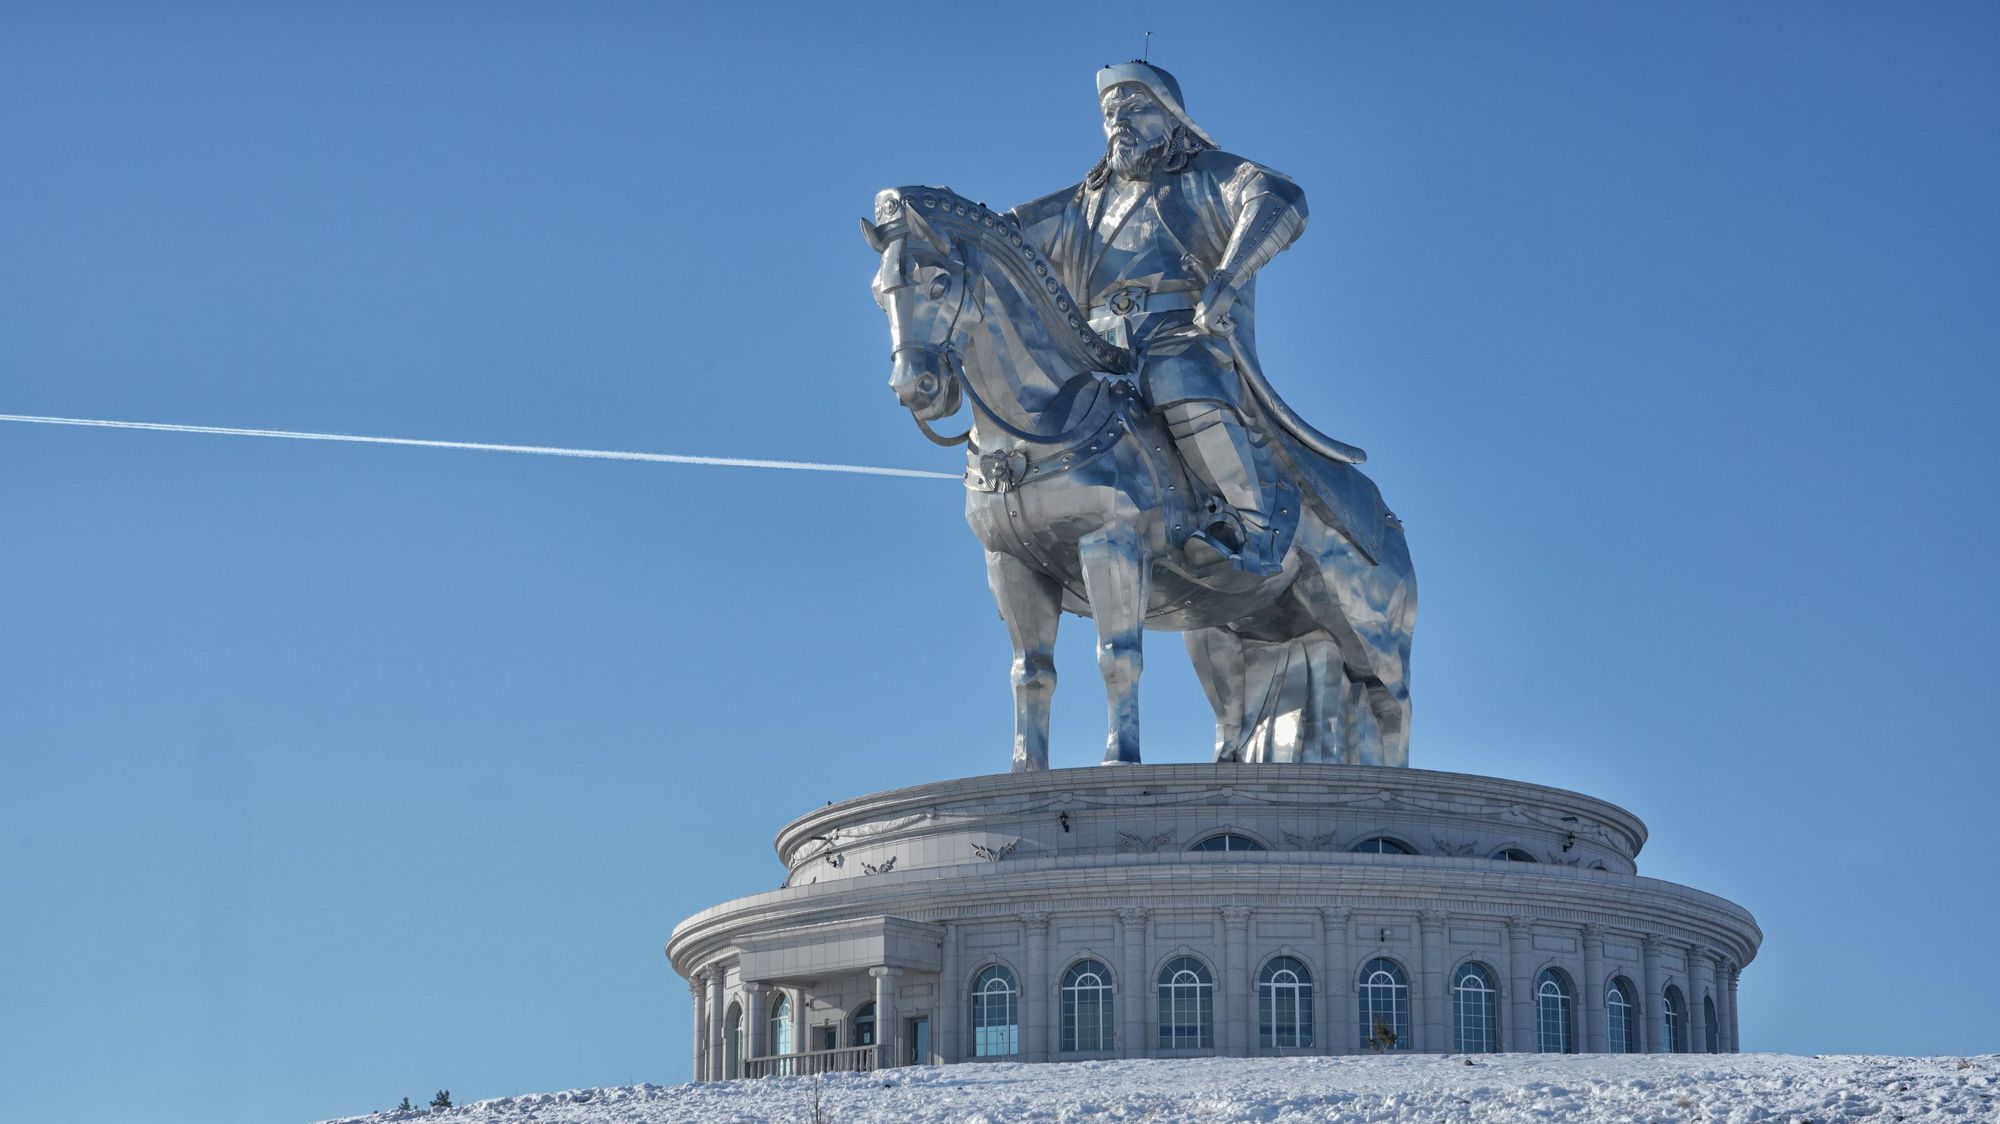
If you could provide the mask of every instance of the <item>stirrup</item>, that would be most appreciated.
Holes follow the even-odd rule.
[[[1262,553],[1253,549],[1254,536],[1236,513],[1225,509],[1214,513],[1215,517],[1208,524],[1189,535],[1182,546],[1183,554],[1198,570],[1206,571],[1226,569],[1258,576],[1269,576],[1281,572],[1282,565],[1262,557]]]
[[[1227,567],[1240,556],[1205,528],[1191,533],[1182,545],[1183,554],[1189,562],[1199,570],[1209,570]]]

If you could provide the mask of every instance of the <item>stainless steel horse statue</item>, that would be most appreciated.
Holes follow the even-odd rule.
[[[893,392],[936,443],[968,443],[966,518],[986,552],[989,583],[1012,640],[1015,711],[1012,769],[1047,769],[1054,640],[1063,610],[1094,618],[1110,712],[1105,764],[1140,762],[1138,693],[1144,628],[1181,631],[1216,714],[1216,759],[1407,765],[1410,705],[1407,678],[1417,594],[1403,530],[1374,487],[1349,461],[1322,455],[1326,444],[1265,404],[1257,466],[1275,498],[1270,556],[1283,562],[1270,574],[1191,563],[1181,548],[1214,508],[1176,455],[1173,441],[1129,377],[1135,356],[1095,333],[1045,257],[1012,218],[938,187],[908,187],[882,192],[862,231],[881,259],[872,290],[891,323]],[[939,437],[928,423],[956,414],[963,402],[971,406],[971,428],[959,437]]]

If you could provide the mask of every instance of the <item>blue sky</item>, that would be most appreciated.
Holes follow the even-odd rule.
[[[1815,1053],[1997,1051],[1992,862],[1996,367],[2000,346],[1999,18],[1990,6],[1853,4],[1129,6],[12,5],[0,17],[0,412],[952,468],[895,407],[857,219],[881,186],[933,181],[1003,206],[1075,181],[1098,154],[1091,71],[1135,53],[1142,29],[1223,146],[1292,173],[1312,202],[1311,228],[1260,284],[1260,342],[1272,380],[1318,426],[1372,451],[1371,472],[1407,524],[1424,594],[1414,658],[1414,765],[1554,783],[1618,801],[1651,825],[1641,872],[1727,895],[1758,915],[1768,942],[1742,984],[1742,1031],[1750,1048]],[[45,1121],[300,1121],[425,1099],[687,1078],[688,999],[659,948],[681,916],[778,882],[773,831],[824,800],[1006,766],[1006,647],[953,483],[0,425],[0,1118]],[[1209,716],[1175,636],[1155,635],[1143,693],[1148,760],[1202,760]],[[1056,764],[1093,763],[1103,716],[1085,629],[1071,623],[1059,652]]]

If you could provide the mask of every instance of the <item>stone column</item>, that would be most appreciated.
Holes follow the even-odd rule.
[[[766,985],[756,982],[744,982],[743,1016],[745,1036],[745,1071],[747,1075],[747,1063],[749,1059],[763,1057],[773,1052],[768,1044],[769,1028],[768,991]]]
[[[900,1041],[901,1024],[896,1007],[896,986],[903,969],[883,966],[871,968],[870,974],[874,981],[876,1012],[877,1068],[891,1068],[901,1064]]]
[[[792,1040],[787,1050],[794,1053],[805,1052],[809,1047],[808,995],[803,988],[794,988],[789,990],[793,1015],[792,1024]]]
[[[1322,1052],[1350,1055],[1358,1050],[1357,1029],[1358,1016],[1351,999],[1353,982],[1358,966],[1350,963],[1348,949],[1349,911],[1346,907],[1329,906],[1321,908],[1324,960],[1318,990],[1325,998],[1326,1017],[1322,1025]]]
[[[1726,960],[1720,953],[1711,950],[1707,969],[1713,977],[1713,996],[1715,1000],[1717,1015],[1717,1053],[1729,1053],[1735,1050],[1732,1034]]]
[[[704,1080],[707,1060],[703,1007],[707,992],[706,983],[708,972],[704,969],[694,973],[688,984],[692,1010],[692,1079],[696,1081]]]
[[[1143,1023],[1141,1032],[1142,1056],[1151,1057],[1157,1055],[1159,1046],[1158,1029],[1161,1021],[1157,968],[1161,958],[1161,947],[1152,930],[1150,913],[1143,927],[1142,954],[1142,976],[1137,982],[1141,990],[1138,1007]]]
[[[1444,937],[1449,914],[1439,910],[1423,910],[1419,914],[1421,957],[1421,1005],[1413,1004],[1413,1010],[1422,1010],[1422,1027],[1417,1036],[1417,1048],[1433,1052],[1447,1052],[1453,1047],[1447,1003],[1446,968]]]
[[[725,970],[719,962],[709,969],[708,1075],[707,1080],[726,1080],[726,1048],[725,1043],[726,1023]]]
[[[1689,1037],[1692,1052],[1708,1053],[1708,1034],[1711,1024],[1708,1011],[1711,1001],[1716,1011],[1715,1029],[1719,1051],[1721,1043],[1720,1017],[1722,1002],[1716,995],[1716,983],[1713,962],[1713,950],[1697,945],[1689,949],[1691,988],[1696,997],[1691,1001],[1691,1016],[1693,1031]]]
[[[1054,1006],[1050,1001],[1050,983],[1048,973],[1048,943],[1049,915],[1044,912],[1032,912],[1022,915],[1027,941],[1026,961],[1020,1012],[1024,1059],[1030,1061],[1048,1061],[1051,1055],[1051,1017]]]
[[[1510,981],[1507,987],[1507,1017],[1504,1033],[1507,1049],[1518,1052],[1533,1052],[1539,1047],[1534,1015],[1535,1010],[1531,976],[1532,962],[1532,925],[1526,917],[1516,915],[1508,918],[1506,926]]]
[[[1146,1057],[1146,1003],[1148,966],[1145,959],[1145,939],[1150,910],[1135,907],[1116,910],[1121,960],[1117,968],[1118,976],[1114,990],[1119,1036],[1117,1057]]]
[[[1250,1051],[1251,1016],[1246,1003],[1246,994],[1254,997],[1254,990],[1246,991],[1248,927],[1253,909],[1243,906],[1228,906],[1221,910],[1225,936],[1224,961],[1215,992],[1219,1054],[1230,1056],[1247,1056]]]
[[[1608,1026],[1608,999],[1603,964],[1603,932],[1598,925],[1587,924],[1582,927],[1581,934],[1584,963],[1584,978],[1579,985],[1580,1045],[1583,1052],[1602,1053],[1609,1049]]]
[[[1671,1052],[1665,1039],[1664,992],[1665,983],[1660,964],[1661,942],[1658,937],[1649,935],[1642,940],[1642,980],[1640,985],[1644,994],[1641,1006],[1642,1040],[1645,1052]]]
[[[1741,1053],[1741,1046],[1739,1032],[1737,995],[1740,975],[1740,967],[1731,961],[1725,964],[1727,1000],[1727,1038],[1729,1051],[1733,1053]]]
[[[941,966],[932,1031],[934,1048],[942,1063],[949,1064],[963,1059],[962,1028],[966,1025],[969,1000],[959,946],[959,932],[957,924],[946,922],[941,951]]]
[[[1727,969],[1727,960],[1718,953],[1714,955],[1710,968],[1715,977],[1714,995],[1717,1011],[1717,1051],[1723,1053],[1735,1052],[1736,1047],[1732,1035]]]

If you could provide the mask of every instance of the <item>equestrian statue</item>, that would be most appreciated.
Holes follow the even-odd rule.
[[[1140,762],[1138,692],[1144,629],[1180,630],[1216,715],[1216,760],[1407,765],[1410,712],[1408,670],[1417,594],[1402,526],[1358,466],[1365,454],[1310,427],[1273,391],[1257,362],[1254,337],[1255,274],[1305,229],[1304,193],[1282,174],[1221,150],[1188,114],[1177,81],[1162,68],[1137,61],[1101,68],[1096,80],[1108,148],[1081,183],[1000,214],[940,186],[884,190],[862,230],[880,260],[872,291],[891,323],[893,392],[935,443],[967,445],[966,519],[986,552],[989,583],[1013,644],[1014,771],[1047,769],[1054,640],[1063,610],[1094,618],[1110,714],[1105,764]],[[971,407],[967,432],[942,436],[929,424]]]

